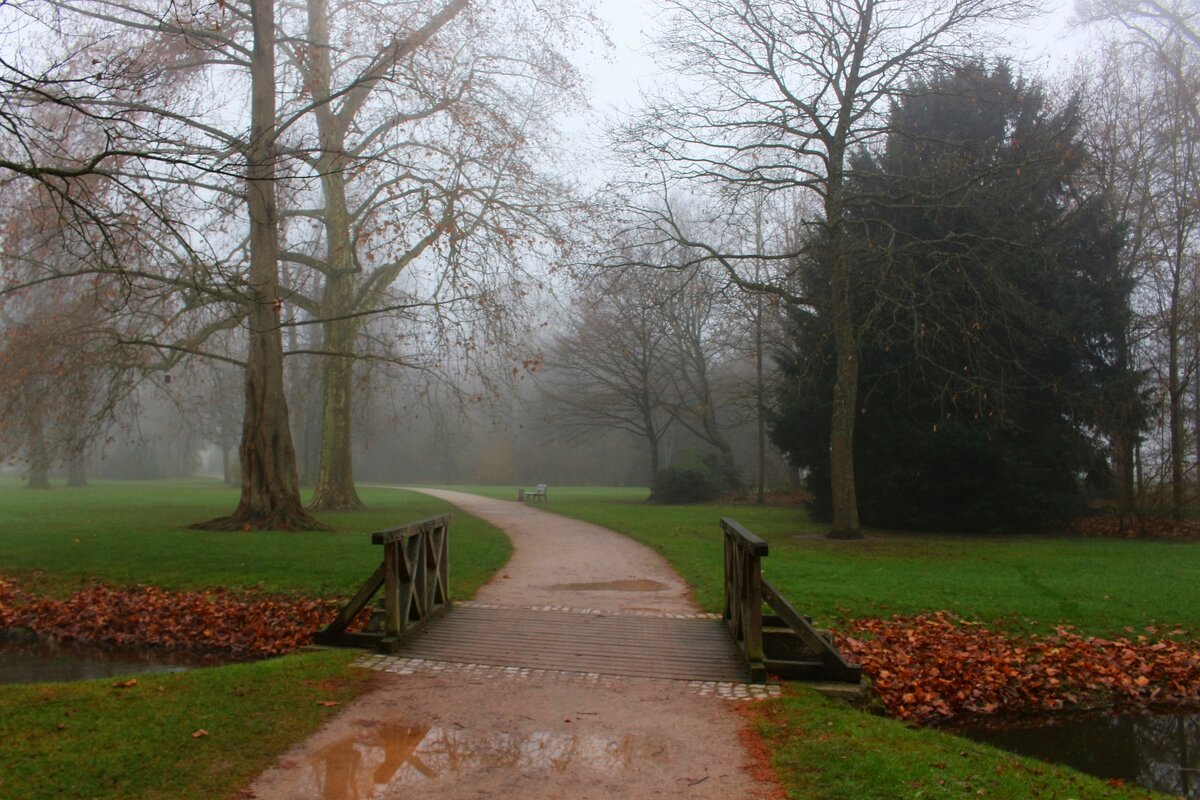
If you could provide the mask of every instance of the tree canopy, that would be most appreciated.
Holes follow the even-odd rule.
[[[1082,478],[1099,460],[1101,444],[1096,428],[1115,372],[1114,342],[1127,322],[1129,284],[1117,267],[1122,235],[1105,211],[1102,197],[1086,193],[1088,156],[1078,137],[1077,101],[1052,108],[1041,88],[1015,77],[1008,68],[970,64],[917,83],[892,107],[887,144],[878,154],[856,153],[850,178],[863,202],[847,212],[856,317],[867,321],[861,333],[855,457],[863,521],[880,526],[975,529],[1041,525],[1079,509]],[[823,304],[813,310],[795,310],[790,347],[781,357],[782,375],[772,437],[798,466],[807,467],[817,513],[830,514],[829,401],[834,374],[832,322]],[[820,246],[804,266],[804,281],[814,298],[827,293]]]

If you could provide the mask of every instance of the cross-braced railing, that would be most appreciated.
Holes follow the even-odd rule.
[[[333,622],[315,637],[317,643],[346,646],[367,646],[390,652],[395,651],[404,640],[448,608],[448,546],[450,515],[443,515],[372,534],[372,543],[384,547],[382,563],[360,587],[350,601],[341,609]],[[347,632],[347,628],[380,589],[384,589],[382,625],[362,632]]]
[[[765,678],[762,630],[761,559],[768,554],[768,544],[730,518],[722,518],[721,523],[724,534],[724,583],[725,593],[723,617],[746,660],[753,681],[762,682]]]
[[[814,629],[809,619],[803,616],[770,584],[762,577],[761,560],[768,555],[768,544],[731,518],[721,518],[724,535],[724,584],[725,596],[723,616],[746,661],[752,681],[762,682],[768,673],[787,678],[812,679],[858,683],[861,678],[861,667],[847,663],[833,644],[830,636]],[[763,614],[764,601],[775,613],[769,616]]]

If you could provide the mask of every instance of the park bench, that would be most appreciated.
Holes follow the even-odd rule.
[[[525,490],[524,495],[526,502],[539,499],[543,503],[547,501],[547,484],[541,483],[543,484],[537,484],[536,488],[532,490]]]

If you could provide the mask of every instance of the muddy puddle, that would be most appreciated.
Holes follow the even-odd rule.
[[[284,766],[303,771],[306,779],[302,797],[326,800],[360,800],[389,795],[402,788],[414,787],[439,778],[506,767],[527,774],[540,772],[611,773],[668,760],[666,742],[634,735],[617,738],[548,732],[521,733],[485,732],[433,725],[386,722],[361,725],[360,731],[332,742],[304,760]]]
[[[1019,754],[1066,765],[1106,780],[1120,780],[1190,800],[1200,800],[1200,714],[1171,714],[1166,715],[1110,716],[1096,715],[1005,726],[954,727],[952,732]]]

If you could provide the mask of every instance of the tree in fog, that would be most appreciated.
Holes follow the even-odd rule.
[[[138,292],[181,293],[180,306],[226,304],[225,321],[244,322],[248,335],[245,368],[246,413],[242,439],[242,496],[234,514],[206,525],[218,528],[303,528],[317,525],[300,506],[282,379],[276,187],[278,165],[274,2],[251,0],[245,4],[189,7],[133,2],[119,4],[46,0],[22,4],[21,9],[39,24],[44,57],[72,92],[68,107],[80,121],[100,129],[100,145],[52,155],[76,169],[88,169],[121,199],[133,198],[98,211],[90,197],[75,202],[102,241],[111,242],[117,231],[135,239],[148,233],[147,221],[162,225],[164,236],[156,244],[171,246],[178,258],[163,257],[147,269],[131,270],[118,260],[103,258],[114,248],[84,250],[73,272],[117,274]],[[218,213],[223,202],[239,199],[246,235],[246,262],[230,264],[214,256],[220,240]],[[218,72],[226,90],[245,90],[242,108],[216,108],[202,88]],[[27,113],[59,107],[55,93],[20,93]],[[192,218],[181,208],[152,202],[177,190],[177,196],[197,203]],[[184,343],[162,342],[187,351],[202,341],[190,336]]]
[[[608,270],[581,281],[574,295],[564,332],[553,341],[545,367],[548,394],[560,422],[584,428],[609,428],[627,432],[644,442],[649,456],[649,479],[656,475],[662,465],[660,445],[673,420],[674,366],[670,328],[663,324],[661,285],[665,282],[661,276],[634,270]]]
[[[53,83],[77,89],[68,107],[105,134],[106,146],[72,151],[66,165],[8,159],[0,164],[25,181],[73,180],[76,174],[99,175],[140,202],[113,203],[129,223],[122,229],[88,202],[79,202],[101,239],[127,229],[136,241],[150,210],[173,254],[136,271],[85,248],[70,274],[117,273],[139,292],[174,293],[173,330],[139,336],[140,342],[174,358],[205,353],[204,336],[242,324],[248,345],[234,358],[244,364],[246,405],[240,450],[243,495],[233,515],[206,524],[216,528],[304,528],[318,525],[300,506],[296,464],[284,392],[282,329],[294,324],[329,323],[324,341],[303,349],[331,356],[331,391],[348,395],[348,362],[360,317],[410,306],[412,286],[392,291],[389,278],[414,259],[490,266],[498,276],[511,267],[502,254],[525,247],[535,235],[497,213],[487,218],[497,243],[465,245],[504,175],[519,185],[512,149],[531,137],[520,125],[544,111],[546,96],[512,103],[513,126],[492,141],[495,150],[461,149],[444,139],[409,141],[406,133],[434,112],[444,115],[441,131],[481,139],[499,127],[484,115],[448,113],[467,90],[491,82],[517,91],[524,67],[546,86],[570,77],[556,53],[531,66],[520,59],[537,49],[537,35],[513,36],[502,50],[499,33],[490,30],[489,44],[498,55],[489,65],[458,61],[490,21],[485,11],[428,60],[420,52],[464,9],[465,3],[393,5],[387,15],[348,16],[331,25],[328,5],[300,8],[259,0],[200,6],[167,6],[154,2],[99,3],[87,0],[49,0],[21,5],[39,23],[53,66],[53,80],[40,80],[33,65],[15,65],[4,77],[34,76],[18,110],[4,120],[60,102],[63,96],[35,89]],[[504,303],[480,277],[449,272],[416,280],[418,306],[438,308],[449,296],[491,318]],[[302,238],[281,239],[282,220],[320,219],[324,241],[306,250]],[[282,255],[317,275],[283,286],[279,267]],[[512,221],[531,218],[529,197],[506,195]],[[210,80],[246,103],[223,105],[202,89]],[[435,162],[445,169],[438,182],[408,168]],[[365,260],[384,260],[365,282],[353,279]],[[576,21],[545,17],[544,29],[573,30]],[[396,89],[382,105],[371,105],[385,83]],[[155,207],[150,189],[178,196]],[[331,454],[331,474],[353,478]],[[50,128],[41,141],[48,150],[61,128]],[[450,65],[444,75],[422,72],[438,62]],[[76,201],[79,193],[67,185],[57,193]],[[199,312],[205,323],[183,323]],[[61,277],[55,270],[35,280]]]
[[[1124,379],[1110,387],[1111,401],[1099,426],[1110,442],[1114,492],[1118,515],[1123,524],[1142,509],[1145,470],[1140,455],[1142,438],[1149,424],[1155,404],[1153,387],[1170,386],[1163,373],[1150,382],[1153,364],[1166,365],[1153,356],[1157,313],[1150,308],[1160,307],[1152,278],[1159,250],[1155,245],[1157,221],[1153,200],[1157,174],[1158,127],[1163,120],[1152,89],[1162,78],[1156,69],[1148,69],[1143,58],[1112,41],[1105,44],[1096,60],[1080,65],[1079,83],[1086,86],[1087,105],[1083,133],[1094,160],[1096,185],[1107,196],[1111,212],[1125,230],[1126,243],[1120,254],[1121,277],[1136,287],[1130,301],[1131,323],[1116,344],[1115,357]]]
[[[730,321],[727,317],[728,303],[722,288],[723,280],[704,268],[677,272],[669,271],[662,276],[658,296],[662,323],[667,331],[674,389],[667,401],[679,423],[699,439],[712,446],[720,455],[723,471],[733,474],[733,450],[725,431],[725,425],[719,414],[722,391],[720,363],[732,352],[732,339],[727,327]]]
[[[60,286],[28,288],[0,305],[0,461],[19,461],[27,466],[29,488],[49,488],[49,470],[59,464],[67,466],[69,486],[82,486],[86,482],[85,459],[135,380],[138,365],[113,345],[120,333],[87,288]]]
[[[1052,108],[1038,85],[1015,78],[1007,68],[966,65],[915,84],[890,115],[891,134],[882,153],[856,155],[852,188],[875,201],[852,210],[845,231],[856,244],[853,297],[856,315],[874,317],[858,343],[859,415],[856,454],[863,466],[861,503],[865,520],[875,526],[951,529],[1027,528],[1066,519],[1081,509],[1084,498],[1079,477],[1095,469],[1101,455],[1095,433],[1109,403],[1108,388],[1119,377],[1115,352],[1127,326],[1129,281],[1121,277],[1118,255],[1123,241],[1102,195],[1089,191],[1089,159],[1079,135],[1078,100]],[[816,513],[830,514],[827,388],[836,378],[831,312],[797,312],[791,354],[782,363],[788,376],[773,436],[796,462],[810,468]],[[806,266],[813,295],[826,291],[824,266],[815,260]]]
[[[318,146],[303,156],[304,165],[319,179],[320,192],[300,193],[288,218],[321,222],[319,236],[290,242],[283,257],[318,273],[309,290],[298,283],[289,286],[288,299],[321,323],[324,386],[320,466],[311,508],[342,509],[362,507],[354,487],[352,456],[353,379],[357,357],[384,358],[416,368],[420,360],[381,346],[367,350],[364,324],[370,315],[399,314],[411,328],[429,324],[449,330],[476,325],[490,327],[492,339],[500,339],[500,312],[517,312],[522,291],[534,282],[521,259],[544,244],[562,245],[556,214],[569,205],[569,192],[542,173],[549,117],[574,103],[575,70],[554,43],[572,40],[561,21],[576,13],[571,3],[561,3],[534,16],[517,4],[495,4],[474,11],[458,0],[447,3],[402,41],[392,34],[423,14],[424,4],[392,4],[383,15],[379,9],[315,1],[308,4],[305,37],[287,48],[304,91],[312,93]]]
[[[378,297],[359,305],[354,304],[355,278],[362,271],[355,245],[354,223],[366,213],[358,203],[370,206],[372,202],[348,195],[347,185],[364,172],[364,151],[399,125],[437,112],[438,100],[411,110],[390,109],[372,119],[365,113],[372,95],[392,82],[399,68],[467,6],[465,0],[448,2],[408,35],[393,34],[414,11],[401,6],[393,19],[352,6],[316,0],[307,4],[305,37],[286,46],[304,92],[311,94],[318,146],[303,158],[320,180],[319,205],[301,212],[321,221],[325,236],[325,258],[307,257],[288,249],[283,257],[310,264],[321,274],[320,299],[309,299],[294,285],[288,287],[289,301],[306,308],[323,323],[323,404],[320,459],[312,509],[353,509],[363,507],[354,488],[350,436],[352,374],[359,313],[369,314],[379,306]],[[410,261],[444,233],[439,220],[430,222],[429,233],[414,244],[400,259]],[[385,138],[384,155],[397,145]],[[335,49],[330,31],[336,32],[338,45]],[[376,174],[376,182],[386,185]]]
[[[1093,92],[1097,109],[1092,131],[1106,165],[1105,179],[1131,232],[1126,271],[1138,280],[1137,306],[1143,335],[1137,345],[1143,365],[1154,375],[1166,430],[1166,481],[1170,486],[1170,508],[1174,519],[1182,519],[1188,483],[1188,442],[1196,439],[1195,461],[1200,462],[1200,432],[1189,433],[1188,395],[1200,375],[1200,338],[1195,321],[1200,310],[1200,272],[1197,268],[1197,235],[1200,231],[1200,36],[1200,10],[1193,1],[1137,2],[1130,0],[1094,0],[1076,3],[1077,16],[1110,32],[1100,78]],[[1130,512],[1133,463],[1132,443],[1118,439],[1121,511]],[[1200,431],[1200,393],[1193,399],[1196,431]]]
[[[679,92],[649,97],[646,110],[622,135],[639,169],[662,177],[667,188],[684,183],[705,189],[733,214],[749,214],[763,193],[811,194],[820,199],[823,215],[811,223],[819,232],[829,290],[823,297],[832,323],[836,368],[830,426],[831,480],[834,511],[832,536],[857,536],[859,528],[853,454],[853,434],[858,405],[858,343],[864,322],[854,315],[852,258],[845,228],[848,213],[858,201],[848,184],[850,155],[856,150],[877,148],[887,131],[886,116],[891,102],[903,95],[910,80],[987,47],[996,25],[1031,17],[1039,8],[1026,0],[857,0],[848,3],[829,0],[739,0],[671,1],[665,14],[666,32],[659,44],[662,63],[682,74]],[[695,261],[717,261],[743,287],[777,293],[793,302],[810,303],[815,299],[795,294],[785,270],[771,283],[755,282],[750,271],[760,260],[752,248],[732,251],[688,234],[670,216],[646,208],[642,225],[696,253]],[[796,255],[779,254],[779,264]]]

